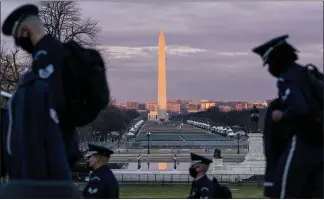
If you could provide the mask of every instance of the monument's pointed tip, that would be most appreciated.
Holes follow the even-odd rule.
[[[160,30],[160,35],[164,34],[162,27]]]

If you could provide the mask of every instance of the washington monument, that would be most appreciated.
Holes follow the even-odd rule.
[[[158,115],[157,117],[160,122],[169,120],[168,119],[167,114],[167,106],[166,87],[166,61],[165,42],[165,38],[162,28],[159,35],[158,50]]]

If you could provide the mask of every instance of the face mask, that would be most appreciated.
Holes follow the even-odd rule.
[[[277,68],[272,66],[269,66],[268,69],[269,73],[275,77],[279,78],[278,77],[280,76],[281,72],[282,71]]]
[[[195,168],[191,167],[189,169],[189,173],[191,177],[196,178],[198,173]]]
[[[90,165],[90,160],[89,162],[90,157],[86,157],[85,160],[86,158],[86,167],[88,170],[92,170],[92,167]]]
[[[16,45],[20,47],[24,50],[31,54],[33,53],[34,46],[29,38],[30,37],[23,37],[16,39]]]

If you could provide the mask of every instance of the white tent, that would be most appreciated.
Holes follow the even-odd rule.
[[[235,136],[237,135],[233,132],[232,132],[228,133],[227,137],[228,136],[233,137],[231,136]]]
[[[237,134],[244,135],[245,135],[247,134],[243,131],[237,131]]]

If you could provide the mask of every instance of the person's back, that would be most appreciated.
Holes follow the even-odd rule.
[[[278,85],[279,89],[282,88],[280,92],[282,93],[281,96],[285,97],[288,90],[293,92],[295,91],[299,91],[300,95],[291,94],[295,97],[290,97],[291,101],[283,101],[283,105],[287,112],[292,112],[291,116],[285,120],[291,127],[291,132],[292,132],[300,137],[303,140],[312,146],[321,147],[323,146],[323,136],[322,131],[323,123],[321,124],[313,120],[313,114],[315,113],[310,112],[310,107],[307,101],[303,92],[306,82],[301,74],[304,67],[299,64],[295,62],[290,65],[287,71],[281,74],[278,80]]]

